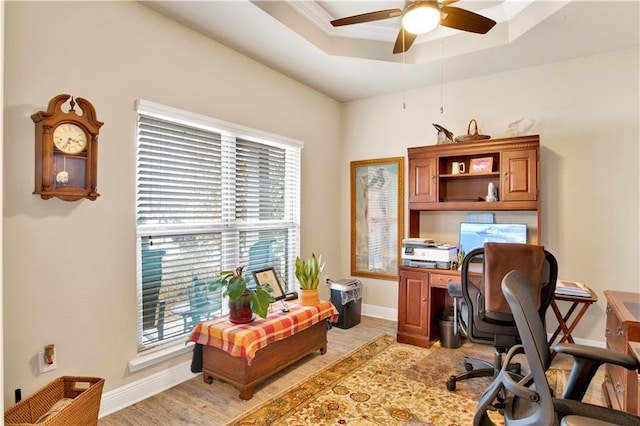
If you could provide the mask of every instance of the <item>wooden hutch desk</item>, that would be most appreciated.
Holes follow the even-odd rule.
[[[404,266],[399,268],[400,278],[399,305],[405,308],[399,310],[399,317],[397,335],[398,342],[429,348],[432,342],[440,339],[438,323],[438,314],[444,309],[453,305],[453,300],[448,294],[447,288],[449,283],[461,283],[460,271],[422,268],[413,268]],[[549,340],[550,346],[560,337],[559,343],[566,342],[574,343],[572,333],[590,306],[598,300],[595,293],[590,289],[590,297],[581,297],[556,294],[552,300],[551,307],[559,324]],[[565,312],[557,303],[559,301],[571,303]],[[554,351],[551,357],[555,357]]]
[[[429,237],[450,212],[524,212],[532,222],[529,243],[538,244],[541,238],[540,203],[540,143],[538,134],[518,137],[416,147],[408,148],[409,237]],[[458,271],[400,266],[399,271],[398,316],[397,341],[427,347],[430,341],[439,339],[438,312],[451,305],[453,300],[447,294],[447,282],[460,282]],[[470,166],[477,159],[490,162],[492,169],[473,173]],[[491,202],[484,201],[490,183],[498,190],[498,201]],[[452,173],[453,163],[464,163],[467,173]],[[435,228],[426,225],[421,219],[433,213],[438,219],[433,222]]]

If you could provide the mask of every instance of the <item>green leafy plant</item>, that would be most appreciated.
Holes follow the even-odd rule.
[[[272,295],[273,289],[269,284],[257,285],[255,290],[250,290],[247,286],[250,280],[243,275],[245,266],[243,264],[232,271],[223,271],[219,278],[209,283],[209,288],[212,292],[218,289],[223,289],[223,296],[228,297],[230,301],[234,301],[241,297],[245,293],[249,293],[249,301],[252,312],[263,318],[267,317],[269,305],[274,299]]]
[[[319,284],[319,276],[325,265],[321,254],[318,258],[313,252],[310,259],[304,261],[299,257],[296,258],[296,269],[295,274],[300,284],[300,289],[307,290],[317,289]]]

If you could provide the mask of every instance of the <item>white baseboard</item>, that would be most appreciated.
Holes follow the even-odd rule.
[[[397,309],[393,308],[389,308],[373,305],[369,305],[363,304],[361,308],[361,314],[367,316],[393,321],[397,321]]]
[[[606,347],[606,342],[604,341],[597,341],[585,339],[577,338],[573,337],[576,344],[584,345],[593,347],[604,348]],[[548,334],[548,338],[550,338],[552,334]],[[560,339],[556,339],[556,345],[559,340]]]
[[[187,361],[139,380],[102,394],[99,418],[103,417],[127,407],[161,392],[199,375],[200,373],[195,374],[191,372],[191,361]]]

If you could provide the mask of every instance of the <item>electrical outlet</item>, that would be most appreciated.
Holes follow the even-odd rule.
[[[55,370],[57,367],[57,358],[58,357],[54,356],[52,364],[48,364],[45,362],[45,358],[44,351],[40,351],[38,354],[39,362],[39,371],[41,374]]]
[[[331,279],[327,276],[325,276],[324,279],[325,284],[328,286],[332,285],[331,284]]]

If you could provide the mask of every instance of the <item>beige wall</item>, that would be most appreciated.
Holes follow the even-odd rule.
[[[315,189],[302,191],[302,255],[307,255],[313,250],[326,254],[329,274],[339,266],[339,241],[328,230],[338,229],[339,209],[325,207],[339,205],[339,173],[327,173],[326,163],[334,164],[339,157],[340,106],[336,102],[167,19],[136,2],[6,2],[5,19],[4,186],[4,378],[5,406],[13,403],[13,389],[21,387],[25,396],[60,375],[85,375],[106,377],[105,392],[190,359],[187,355],[134,374],[128,373],[127,362],[136,357],[135,158],[135,100],[141,98],[304,141],[302,187]],[[98,190],[102,194],[97,201],[64,202],[56,199],[45,201],[33,194],[34,126],[29,115],[45,109],[50,98],[64,92],[89,99],[97,109],[98,119],[105,123],[100,132]],[[58,370],[40,376],[36,369],[36,353],[47,343],[57,344]]]
[[[430,87],[353,102],[343,106],[343,140],[346,149],[342,164],[342,250],[345,259],[349,252],[349,205],[349,161],[406,155],[406,147],[436,144],[436,132],[430,123],[438,123],[458,134],[466,134],[468,121],[472,118],[478,119],[482,133],[504,138],[508,124],[519,119],[536,121],[528,134],[541,134],[542,243],[558,258],[560,277],[580,281],[592,287],[600,299],[597,306],[590,307],[574,336],[604,343],[605,317],[604,289],[640,291],[638,272],[638,235],[640,214],[638,202],[639,108],[639,54],[636,48],[498,74],[443,85],[445,114],[439,114],[440,87]],[[397,303],[397,283],[363,278],[365,303],[396,308]],[[455,231],[450,242],[457,244]],[[459,215],[451,214],[453,221]]]

